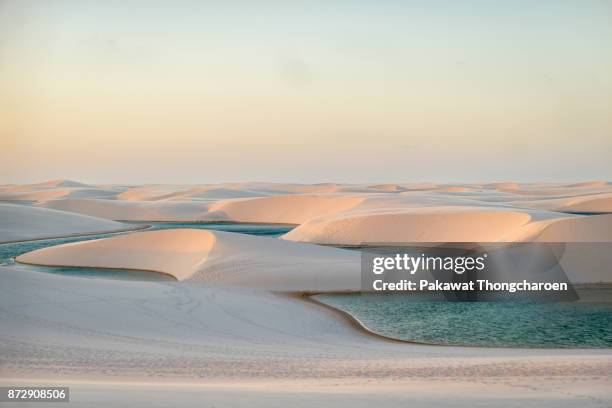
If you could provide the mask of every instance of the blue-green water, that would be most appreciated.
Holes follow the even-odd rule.
[[[222,223],[186,222],[147,222],[142,225],[152,225],[148,230],[155,230],[185,228],[205,229],[274,237],[280,236],[291,230],[294,227],[282,225]],[[52,267],[16,264],[21,268],[43,272],[81,277],[129,280],[175,280],[171,277],[164,274],[142,271],[115,269],[89,268]],[[0,264],[12,264],[16,256],[38,249],[68,243],[104,238],[120,234],[128,234],[136,231],[127,232],[70,237],[2,244],[0,244]]]
[[[451,302],[422,295],[390,295],[368,294],[334,295],[315,295],[316,299],[350,313],[369,329],[383,335],[397,339],[434,344],[508,347],[612,348],[612,288],[592,288],[578,290],[581,300],[574,302],[540,303],[526,301],[490,302]]]
[[[215,230],[220,231],[240,233],[261,236],[278,237],[292,230],[295,227],[291,226],[278,224],[264,224],[242,223],[218,223],[196,222],[147,222],[142,224],[152,225],[152,229],[158,230],[163,229],[189,228]]]

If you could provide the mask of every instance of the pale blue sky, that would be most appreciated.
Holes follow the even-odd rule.
[[[382,1],[238,2],[168,1],[4,1],[0,5],[0,120],[2,182],[24,182],[66,177],[91,182],[214,182],[244,180],[314,182],[534,180],[555,181],[611,178],[612,172],[612,1]]]

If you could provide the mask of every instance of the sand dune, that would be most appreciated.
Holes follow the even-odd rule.
[[[81,183],[54,181],[28,186],[25,191],[18,186],[0,187],[0,198],[7,197],[36,200],[40,206],[114,220],[149,221],[214,221],[293,224],[300,225],[286,239],[325,244],[356,245],[365,240],[395,241],[434,240],[482,240],[529,239],[538,235],[545,226],[541,221],[566,218],[568,213],[604,213],[612,211],[612,186],[605,182],[526,184],[511,183],[469,184],[444,184],[424,183],[402,184],[344,184],[326,183],[313,185],[264,183],[260,182],[201,185],[169,185],[85,187]]]
[[[212,231],[188,229],[136,232],[128,235],[45,248],[22,255],[16,259],[20,262],[56,266],[98,267],[148,270],[173,275],[176,279],[281,291],[315,292],[354,290],[360,289],[360,260],[357,252],[268,238]],[[320,238],[355,246],[370,242],[464,242],[467,234],[476,242],[515,241],[560,242],[571,244],[581,242],[611,242],[612,215],[545,220],[529,224],[529,214],[501,212],[484,212],[466,208],[453,214],[443,210],[438,214],[429,212],[423,215],[417,211],[413,213],[359,216],[325,222],[319,235],[306,228],[317,228],[316,223],[310,222],[284,235],[284,240],[307,241]],[[589,254],[589,260],[567,270],[574,282],[594,282],[609,281],[608,271],[600,266],[612,261],[608,249]],[[514,235],[499,236],[500,232],[514,231]],[[381,228],[382,233],[373,232],[373,224]],[[372,241],[359,241],[360,237],[367,239],[374,237]]]
[[[136,201],[155,201],[179,194],[186,194],[193,190],[199,191],[196,187],[183,185],[145,185],[143,186],[133,186],[129,188],[117,195],[117,200]]]
[[[404,406],[420,401],[433,406],[442,404],[495,406],[502,399],[516,406],[558,406],[561,400],[585,407],[606,405],[609,400],[611,352],[607,350],[541,350],[420,346],[382,341],[356,330],[337,314],[314,304],[264,291],[174,282],[134,282],[72,278],[0,267],[0,347],[4,355],[1,371],[4,378],[19,379],[18,384],[55,382],[72,385],[71,401],[85,403],[87,382],[98,385],[103,401],[114,401],[114,394],[144,387],[139,402],[148,407],[158,400],[159,388],[174,387],[173,401],[165,393],[163,406],[180,406],[185,392],[187,401],[217,401],[220,395],[231,395],[219,406],[255,406],[264,398],[263,406],[293,406],[296,393],[311,406],[328,406],[328,399],[339,406],[367,403]],[[205,392],[192,397],[193,387],[204,387]]]
[[[269,192],[226,184],[220,184],[216,185],[197,185],[193,186],[185,185],[152,185],[132,187],[124,191],[116,197],[120,200],[135,201],[183,200],[213,200],[239,198],[257,197],[266,196],[270,194]]]
[[[495,183],[490,183],[485,185],[485,187],[487,187],[500,190],[515,190],[520,188],[519,184],[515,182],[499,182]]]
[[[6,242],[63,236],[68,235],[115,231],[133,228],[124,224],[103,219],[50,209],[4,203],[0,203],[0,242]]]
[[[442,186],[431,190],[434,191],[438,192],[459,193],[468,192],[472,191],[472,189],[468,187],[462,186]]]
[[[197,200],[160,200],[156,201],[87,199],[60,199],[50,201],[40,204],[47,208],[51,208],[115,220],[146,221],[198,221],[202,220],[217,221],[299,224],[315,216],[322,214],[339,212],[350,208],[363,201],[362,197],[338,195],[284,195],[270,197],[222,200],[210,202]]]
[[[543,227],[534,240],[544,242],[612,242],[612,214],[604,215],[575,217],[560,219],[545,223]]]
[[[338,192],[342,189],[340,186],[334,183],[318,183],[320,184],[304,185],[286,185],[282,187],[286,190],[291,191],[297,193],[333,193]]]
[[[174,229],[172,230],[149,231],[103,239],[50,247],[27,253],[16,258],[19,262],[48,265],[114,268],[148,270],[172,275],[178,280],[189,280],[235,286],[241,286],[271,290],[312,291],[357,290],[360,286],[360,258],[358,253],[344,250],[282,241],[277,239],[194,229]]]
[[[45,201],[62,197],[69,195],[73,191],[70,189],[60,189],[52,188],[54,189],[35,190],[31,190],[9,191],[0,192],[0,200],[11,201]]]
[[[406,189],[399,185],[395,184],[378,184],[369,186],[368,187],[375,190],[387,191],[392,192],[406,191],[404,190]]]
[[[415,183],[403,184],[402,187],[406,190],[418,191],[434,189],[438,187],[438,184],[425,182],[426,183]]]
[[[578,188],[600,188],[608,186],[608,182],[601,180],[593,180],[595,181],[590,181],[578,183],[571,184],[567,185],[567,187]]]
[[[184,229],[182,230],[170,230],[150,231],[97,240],[81,242],[45,248],[16,257],[19,262],[33,263],[62,266],[78,266],[108,268],[139,269],[169,274],[179,280],[183,280],[193,275],[200,264],[204,262],[215,242],[215,237],[211,232],[203,230]]]
[[[240,200],[220,201],[210,207],[210,212],[220,219],[242,222],[253,222],[299,224],[304,222],[313,217],[328,213],[335,213],[347,210],[354,207],[363,201],[364,197],[347,195],[289,195],[287,196],[278,196]]]
[[[136,221],[194,221],[208,219],[207,214],[208,206],[205,202],[193,201],[131,201],[115,200],[93,199],[60,199],[42,203],[43,207],[56,209],[94,216],[113,220]]]
[[[556,208],[560,211],[582,212],[587,213],[612,213],[612,193],[606,194],[591,195],[584,197],[576,198],[567,203]]]
[[[458,207],[438,207],[416,208],[400,212],[384,213],[353,213],[345,215],[318,218],[310,220],[284,235],[282,239],[323,244],[361,245],[366,242],[487,242],[503,240],[505,236],[511,234],[531,221],[531,217],[528,213],[469,207]]]
[[[507,187],[497,187],[498,190],[507,192],[521,196],[548,197],[555,197],[574,196],[601,193],[612,192],[612,186],[604,182],[589,182],[585,183],[572,184],[568,185],[566,184],[550,183],[546,184],[542,183],[526,184]]]
[[[212,201],[225,199],[244,198],[267,196],[269,194],[266,193],[248,190],[225,188],[197,188],[182,192],[174,193],[162,198],[166,200],[183,200],[187,199],[194,200],[201,200]]]
[[[608,213],[612,212],[612,193],[597,193],[593,194],[589,192],[584,193],[574,192],[571,194],[567,194],[560,197],[554,195],[549,197],[538,197],[530,199],[523,198],[518,200],[509,199],[507,202],[515,206],[520,206],[525,208],[544,209],[551,211],[567,212],[574,213]]]
[[[39,202],[52,200],[62,198],[115,198],[119,192],[115,190],[98,188],[79,188],[58,188],[30,190],[15,192],[0,192],[0,200],[13,201],[32,201]]]
[[[64,179],[58,179],[54,180],[51,180],[39,183],[29,184],[20,186],[20,188],[29,189],[52,188],[58,188],[62,187],[71,188],[90,188],[94,187],[92,185],[70,180]]]

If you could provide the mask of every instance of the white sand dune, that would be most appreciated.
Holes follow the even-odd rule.
[[[607,215],[587,216],[565,218],[543,223],[541,230],[532,240],[543,242],[612,242],[612,213]]]
[[[433,206],[436,202],[432,200],[425,206],[398,209],[392,206],[388,209],[380,208],[375,205],[368,210],[368,203],[358,206],[358,210],[314,218],[300,225],[282,237],[287,240],[322,244],[359,246],[365,243],[440,242],[512,242],[535,241],[558,242],[612,242],[612,215],[590,216],[586,217],[524,208],[501,207],[482,203],[478,206]]]
[[[363,201],[363,197],[349,195],[289,195],[250,199],[221,201],[210,206],[210,211],[222,219],[240,222],[252,222],[298,224],[302,223],[309,219],[322,214],[341,212],[354,207]]]
[[[50,209],[4,203],[0,203],[0,242],[6,242],[54,237],[70,235],[117,231],[129,229],[135,227],[108,220]]]
[[[612,187],[606,183],[586,183],[584,184],[565,185],[557,184],[533,184],[521,185],[511,188],[498,188],[499,190],[511,193],[519,196],[532,197],[559,197],[583,195],[610,192]]]
[[[431,190],[434,191],[438,192],[457,193],[469,192],[473,191],[473,189],[468,187],[462,186],[442,186]]]
[[[70,189],[58,189],[55,188],[51,189],[37,190],[1,191],[0,194],[0,200],[7,201],[44,201],[63,197],[68,195],[73,191]]]
[[[333,193],[341,191],[341,187],[334,183],[318,183],[320,184],[304,185],[287,185],[283,186],[283,189],[297,193]]]
[[[90,267],[136,269],[165,273],[173,276],[178,280],[183,280],[190,277],[196,272],[199,265],[204,262],[215,242],[215,235],[209,231],[190,229],[168,230],[149,231],[142,233],[117,236],[110,239],[103,239],[73,243],[40,249],[17,257],[18,262],[33,263],[62,266],[83,266]]]
[[[163,197],[169,194],[173,194],[184,190],[179,187],[157,186],[137,186],[135,187],[131,187],[117,195],[117,200],[136,201],[156,201],[159,197]]]
[[[194,200],[203,200],[210,201],[228,199],[258,197],[267,196],[268,194],[262,192],[247,190],[224,188],[199,188],[197,189],[193,189],[186,192],[179,193],[175,193],[164,198],[167,200],[183,200],[187,199]]]
[[[197,201],[131,201],[115,200],[93,199],[60,199],[42,203],[41,206],[60,210],[67,211],[113,220],[132,221],[195,221],[207,219],[208,203]]]
[[[8,185],[0,186],[0,200],[5,201],[46,201],[61,198],[114,198],[121,190],[111,187],[101,187],[68,180],[52,180],[47,182],[24,185]]]
[[[378,184],[369,186],[368,187],[375,190],[394,192],[405,191],[406,189],[400,185],[394,184]]]
[[[198,195],[206,194],[209,191],[213,197],[215,190],[219,190],[217,198],[223,198],[248,197],[256,195],[241,189],[227,188],[221,185],[146,185],[144,186],[133,186],[123,192],[116,197],[120,200],[135,201],[181,200],[189,200]],[[228,197],[221,197],[224,191]]]
[[[115,220],[148,221],[215,221],[294,224],[300,226],[286,236],[287,240],[338,245],[356,245],[368,241],[466,241],[475,240],[488,241],[530,239],[538,234],[545,224],[540,221],[567,218],[571,212],[605,213],[612,210],[612,186],[602,182],[575,185],[498,183],[490,185],[437,185],[433,184],[411,185],[388,184],[374,185],[338,185],[334,184],[314,185],[313,190],[328,189],[344,193],[299,193],[309,189],[303,185],[259,183],[232,183],[219,185],[187,186],[157,185],[130,188],[117,196],[118,200],[66,198],[52,199],[42,202],[40,206]]]
[[[63,187],[68,188],[91,188],[95,186],[80,182],[64,179],[56,179],[43,182],[24,185],[14,186],[20,189],[25,189],[29,190],[34,189],[59,188]]]
[[[438,187],[438,184],[434,183],[427,182],[423,183],[415,183],[403,184],[402,186],[405,190],[420,191],[426,190],[430,190],[434,189]]]
[[[577,198],[565,204],[556,208],[560,211],[582,212],[587,213],[612,213],[612,192],[607,194],[600,194]]]
[[[168,274],[179,280],[197,281],[226,286],[244,287],[278,291],[309,292],[355,291],[360,289],[360,257],[358,252],[260,237],[214,231],[186,229],[141,232],[97,240],[74,243],[40,249],[17,257],[17,261],[40,265],[132,269],[153,271]],[[339,226],[339,231],[348,229],[352,234],[362,234],[374,225],[385,227],[385,238],[395,230],[398,238],[390,242],[465,242],[465,230],[471,231],[477,242],[493,242],[501,240],[489,238],[497,230],[509,231],[508,223],[515,223],[515,232],[528,235],[512,241],[563,242],[569,250],[572,244],[588,242],[611,242],[612,215],[589,217],[577,217],[534,223],[525,233],[523,229],[530,217],[526,214],[502,212],[505,216],[513,214],[512,218],[499,217],[495,212],[478,212],[467,209],[450,215],[446,211],[438,220],[432,221],[425,217],[424,225],[431,227],[444,226],[431,235],[417,228],[412,232],[418,235],[408,237],[404,232],[402,216],[397,214],[385,215],[386,221],[373,216],[349,219],[350,228]],[[585,248],[584,246],[564,254],[565,271],[572,281],[582,283],[609,282],[612,278],[605,266],[612,261],[612,253],[604,247]],[[404,214],[412,225],[418,225],[413,219],[419,212]],[[351,242],[348,237],[339,237],[332,234],[331,239]],[[285,235],[285,239],[290,239],[293,231]]]
[[[221,221],[298,224],[308,219],[321,214],[340,212],[356,205],[362,201],[364,197],[340,195],[325,196],[317,195],[285,195],[280,196],[212,201],[193,200],[183,201],[179,199],[150,201],[131,200],[77,199],[60,199],[44,202],[40,206],[115,220],[134,221]]]
[[[591,283],[612,282],[612,276],[608,265],[612,264],[612,214],[606,215],[569,217],[554,219],[549,219],[531,223],[517,231],[515,235],[506,237],[507,241],[522,242],[555,243],[560,244],[550,246],[556,251],[559,258],[559,263],[570,281],[576,283]]]
[[[515,206],[519,206],[525,208],[542,209],[559,212],[596,214],[601,213],[612,213],[612,193],[573,192],[573,193],[560,196],[553,195],[548,197],[538,197],[526,200],[522,198],[518,200],[506,199],[507,202]]]
[[[567,185],[567,187],[578,188],[598,188],[607,187],[608,185],[609,184],[605,181],[601,180],[596,180],[592,181],[589,181],[577,183],[575,183]]]
[[[80,188],[57,188],[38,190],[34,190],[14,192],[0,192],[0,200],[11,201],[34,201],[39,202],[52,200],[62,198],[115,198],[119,192],[115,190],[96,188]]]
[[[191,280],[226,285],[296,292],[318,292],[356,290],[360,289],[360,257],[358,252],[283,241],[277,239],[213,231],[188,229],[149,231],[103,239],[62,245],[40,249],[17,257],[18,262],[56,266],[98,267],[147,270],[168,274],[179,280]]]
[[[515,190],[520,188],[519,184],[515,182],[495,182],[497,183],[493,183],[485,184],[485,187],[487,187],[500,190]]]
[[[122,390],[128,392],[119,401],[134,398],[133,406],[155,406],[150,396],[171,406],[192,406],[195,401],[217,401],[230,406],[283,406],[307,403],[319,406],[373,403],[389,406],[404,406],[420,402],[436,406],[558,406],[562,404],[599,407],[610,403],[612,350],[567,350],[474,348],[423,346],[384,341],[356,330],[341,316],[325,308],[293,298],[258,290],[211,286],[194,282],[135,282],[73,278],[0,267],[0,349],[3,357],[0,372],[3,378],[20,384],[52,382],[71,385],[71,400],[85,404],[100,399],[100,394],[91,395],[91,387],[98,387],[105,401],[114,401],[112,395]],[[132,394],[140,387],[149,396]],[[170,400],[172,394],[179,403]]]
[[[364,243],[400,242],[488,242],[503,241],[506,237],[515,235],[533,219],[528,212],[512,211],[508,209],[452,206],[454,207],[417,207],[400,211],[378,212],[356,212],[312,219],[304,223],[283,236],[287,240],[325,244],[360,245]]]

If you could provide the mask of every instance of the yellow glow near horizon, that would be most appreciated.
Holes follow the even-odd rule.
[[[612,142],[612,30],[609,24],[612,7],[606,2],[512,2],[512,6],[480,2],[350,2],[298,4],[237,2],[224,5],[196,1],[158,2],[6,1],[0,4],[0,166],[4,182],[25,182],[54,178],[71,178],[91,182],[212,182],[255,179],[272,181],[481,180],[504,179],[533,180],[572,180],[610,177]]]

